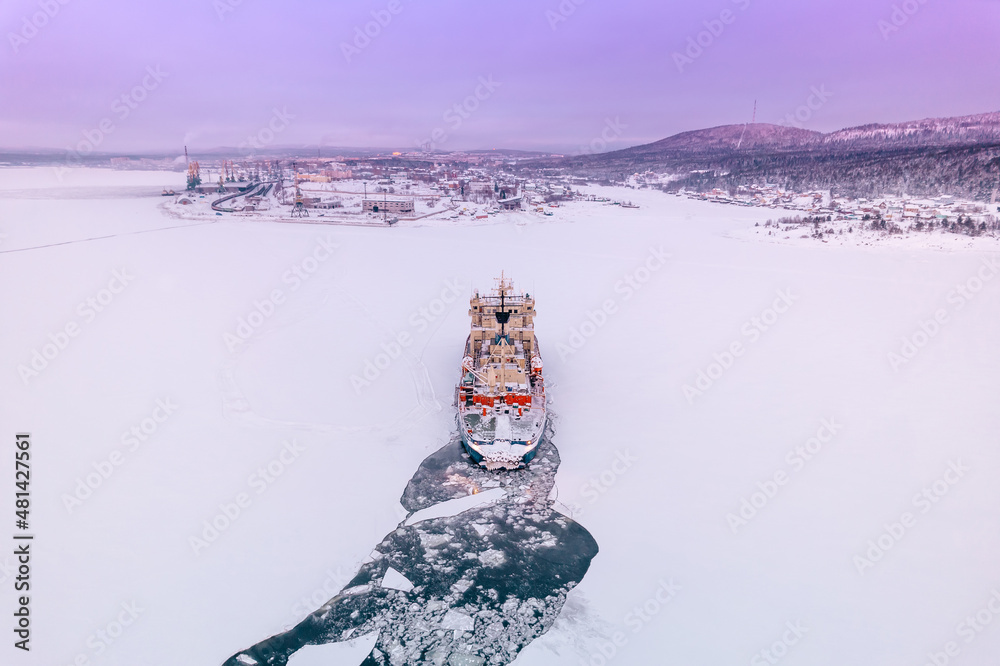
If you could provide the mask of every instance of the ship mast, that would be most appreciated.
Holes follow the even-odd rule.
[[[500,280],[500,307],[495,313],[495,317],[501,328],[499,343],[500,349],[500,383],[502,391],[506,391],[506,336],[505,327],[510,317],[511,312],[505,310],[505,299],[506,285],[503,271]]]
[[[509,319],[511,313],[505,310],[505,298],[506,286],[503,271],[500,280],[500,307],[495,314],[496,321],[501,324],[501,338],[505,337],[505,327]]]

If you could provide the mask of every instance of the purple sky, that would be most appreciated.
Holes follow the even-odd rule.
[[[892,21],[894,2],[878,0],[721,0],[660,3],[625,0],[510,0],[487,2],[413,0],[333,2],[309,0],[178,0],[155,3],[115,0],[10,0],[0,4],[0,146],[64,148],[91,137],[100,151],[202,149],[239,144],[271,124],[275,107],[293,116],[271,143],[410,148],[442,128],[441,149],[504,147],[579,152],[605,131],[607,150],[652,141],[680,131],[750,120],[754,99],[759,100],[758,122],[779,122],[809,100],[812,86],[832,94],[801,122],[803,127],[825,131],[853,125],[1000,110],[1000,89],[995,84],[995,68],[1000,59],[1000,3],[995,0],[896,0],[914,11],[898,29],[884,36],[878,21]],[[368,45],[345,58],[341,44],[354,45],[355,31],[392,6],[399,11]],[[728,22],[718,36],[701,35],[707,47],[680,72],[674,57],[726,10]],[[464,118],[447,111],[475,93],[480,76],[501,84]],[[166,75],[124,118],[122,101],[157,66]],[[103,119],[114,131],[102,137],[97,133]],[[617,118],[622,128],[605,130]]]

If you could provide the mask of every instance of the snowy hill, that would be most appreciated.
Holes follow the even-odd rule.
[[[702,191],[774,183],[796,190],[833,189],[844,195],[869,198],[891,194],[935,195],[948,194],[981,200],[990,200],[1000,177],[1000,112],[953,118],[939,118],[891,124],[871,124],[824,134],[796,128],[765,124],[731,125],[681,133],[656,142],[612,152],[569,158],[553,163],[574,174],[619,182],[625,175],[650,170],[678,175],[669,188]]]
[[[863,144],[876,147],[892,144],[921,145],[925,146],[963,144],[976,144],[986,142],[1000,142],[1000,112],[989,113],[952,118],[935,118],[892,124],[872,124],[840,130],[822,136],[821,143],[828,146],[840,144]]]
[[[660,151],[684,150],[694,152],[707,150],[766,147],[785,148],[800,147],[816,141],[823,136],[821,133],[797,128],[763,123],[752,124],[728,125],[680,133],[653,143],[628,149],[620,152],[653,153]]]
[[[828,134],[794,127],[764,123],[727,125],[679,133],[655,142],[590,157],[593,162],[618,159],[628,155],[650,155],[661,154],[666,158],[674,151],[695,152],[768,150],[818,150],[844,147],[878,149],[899,145],[914,146],[930,146],[1000,142],[1000,111],[954,118],[936,118],[889,124],[871,124],[839,130]]]

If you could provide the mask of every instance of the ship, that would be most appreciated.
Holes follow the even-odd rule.
[[[535,300],[527,293],[515,293],[511,282],[502,273],[493,292],[481,295],[477,289],[470,300],[471,331],[467,339],[461,367],[460,379],[456,388],[457,420],[463,446],[473,461],[489,470],[518,469],[526,466],[534,457],[541,442],[546,423],[546,403],[542,360],[534,330]]]

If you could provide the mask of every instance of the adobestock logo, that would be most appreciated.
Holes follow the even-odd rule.
[[[114,100],[109,109],[116,115],[117,121],[111,117],[104,117],[92,128],[81,130],[83,139],[72,146],[68,146],[65,165],[57,168],[57,176],[61,180],[72,165],[81,166],[84,157],[93,153],[101,146],[106,138],[115,132],[118,127],[117,122],[125,121],[149,96],[152,91],[156,90],[169,75],[158,66],[146,66],[144,77],[137,84]]]
[[[672,57],[679,73],[682,73],[714,45],[723,34],[728,26],[736,22],[738,16],[732,9],[723,9],[716,18],[703,21],[704,30],[688,38],[686,48],[681,52],[673,52]],[[732,0],[743,12],[752,5],[752,0]]]
[[[284,131],[295,117],[287,111],[287,107],[280,109],[273,107],[272,116],[265,126],[261,127],[255,134],[247,135],[246,139],[240,143],[238,147],[242,156],[246,159],[256,159],[258,151],[273,143],[277,135]]]
[[[807,462],[818,456],[827,444],[831,443],[844,426],[833,417],[822,420],[814,436],[807,439],[804,443],[797,445],[787,452],[784,460],[790,469],[778,469],[770,477],[756,484],[757,490],[742,498],[738,508],[726,515],[726,520],[733,533],[737,534],[739,529],[749,524],[779,493],[782,487],[788,484],[792,478],[806,466]]]
[[[906,511],[901,513],[896,521],[883,524],[883,532],[867,543],[867,548],[864,552],[853,557],[853,562],[858,573],[863,576],[867,569],[872,568],[918,524],[918,517],[914,512]],[[919,509],[921,514],[926,514],[949,493],[952,488],[972,470],[959,459],[951,460],[942,476],[913,496],[911,502],[914,508]]]
[[[379,347],[380,351],[373,356],[364,360],[361,370],[351,375],[349,380],[356,395],[361,395],[362,391],[373,384],[398,359],[406,353],[416,340],[418,335],[426,331],[430,325],[446,314],[468,288],[458,278],[445,281],[439,295],[414,311],[408,319],[411,330],[397,332],[386,342],[382,342]]]
[[[231,500],[222,502],[218,506],[219,511],[212,517],[203,521],[200,532],[189,537],[188,541],[195,555],[199,555],[231,528],[254,502],[254,496],[263,495],[308,448],[294,439],[283,441],[282,449],[268,463],[257,468],[247,479],[247,486],[255,491],[253,495],[246,491],[237,492]]]
[[[899,372],[901,366],[909,363],[933,340],[940,334],[944,326],[950,322],[952,314],[960,311],[973,301],[1000,272],[1000,262],[995,255],[982,259],[975,273],[947,293],[946,301],[952,308],[939,308],[929,317],[920,321],[916,330],[901,339],[901,344],[898,350],[889,352],[887,358],[890,366],[895,372]]]
[[[122,433],[120,441],[127,450],[115,449],[104,459],[91,464],[93,471],[77,479],[72,493],[63,493],[61,499],[69,515],[78,508],[109,480],[119,466],[125,462],[129,453],[134,453],[153,436],[179,407],[170,398],[156,399],[156,405],[147,417],[135,424],[127,431]]]
[[[631,631],[633,635],[640,633],[644,628],[648,626],[659,613],[668,607],[678,594],[682,587],[674,582],[672,578],[668,580],[662,578],[657,581],[657,586],[642,603],[634,606],[623,618],[623,622]],[[597,646],[597,650],[591,653],[587,659],[579,661],[580,666],[608,666],[619,654],[620,650],[629,644],[630,640],[629,635],[623,631],[615,631],[610,640],[601,640]]]
[[[608,323],[611,316],[620,312],[621,303],[632,299],[652,278],[656,273],[666,266],[670,255],[661,247],[650,248],[646,259],[614,284],[613,291],[622,295],[621,302],[615,298],[609,298],[601,303],[600,308],[586,311],[584,319],[571,328],[565,342],[561,341],[556,343],[555,348],[562,362],[580,351],[592,337]]]
[[[791,647],[799,643],[802,638],[810,630],[799,621],[792,622],[790,621],[785,624],[786,629],[780,638],[774,642],[768,647],[759,651],[750,661],[751,666],[763,666],[776,664],[787,655]]]
[[[492,74],[478,77],[478,84],[471,93],[460,102],[454,104],[442,114],[442,119],[452,132],[457,131],[471,115],[480,108],[481,103],[489,99],[503,83],[494,80]],[[416,142],[419,149],[428,153],[437,148],[449,139],[448,129],[438,126],[431,131],[428,139]]]
[[[340,246],[330,235],[318,238],[310,254],[291,266],[281,276],[282,282],[290,286],[288,292],[280,288],[274,288],[262,299],[254,300],[252,307],[246,315],[238,318],[234,332],[224,332],[222,336],[224,344],[230,352],[235,352],[256,335],[257,331],[278,311],[279,307],[287,302],[288,294],[296,291],[307,281],[318,272],[324,263],[333,257],[334,253]]]
[[[834,94],[827,89],[825,84],[818,86],[811,86],[810,93],[804,104],[797,107],[794,112],[788,113],[782,121],[778,124],[785,125],[802,129],[805,123],[809,122],[812,118],[815,112],[819,111]]]
[[[749,344],[735,340],[722,351],[713,355],[713,361],[703,369],[699,369],[697,376],[692,384],[685,384],[681,389],[684,396],[691,406],[695,403],[696,398],[701,397],[713,387],[734,365],[737,359],[745,354],[750,345],[759,341],[764,333],[771,329],[798,299],[789,288],[777,292],[771,307],[766,308],[757,316],[752,317],[741,325],[739,332],[749,340]]]
[[[583,4],[587,0],[562,0],[555,10],[550,9],[545,11],[545,17],[552,31],[555,31],[560,23],[564,22],[575,13],[578,7]]]
[[[349,63],[372,43],[392,21],[394,17],[402,12],[403,8],[401,0],[390,0],[384,9],[370,11],[373,20],[369,21],[362,26],[356,26],[353,42],[341,42],[340,48],[345,60]]]
[[[38,34],[40,30],[47,26],[54,17],[59,14],[63,6],[67,5],[72,0],[40,0],[38,4],[39,10],[29,16],[23,15],[21,29],[17,32],[8,32],[8,39],[14,53],[17,54],[20,50],[24,46]]]
[[[80,303],[77,308],[77,313],[83,321],[71,320],[60,329],[48,336],[49,341],[32,350],[28,364],[19,364],[17,368],[18,374],[25,386],[43,371],[65,350],[69,347],[71,340],[77,337],[82,331],[84,326],[94,321],[100,313],[104,312],[126,288],[134,278],[126,268],[114,270],[106,288],[100,290]]]
[[[892,11],[888,19],[881,19],[876,23],[884,41],[888,41],[892,35],[900,31],[902,27],[908,24],[912,17],[918,13],[923,5],[927,4],[928,0],[906,0],[900,4],[893,4]]]
[[[629,126],[620,121],[620,117],[616,116],[613,120],[608,117],[605,121],[605,126],[601,131],[600,135],[591,140],[589,144],[580,147],[579,151],[581,155],[594,154],[605,152],[610,144],[620,139],[624,129]]]

